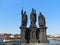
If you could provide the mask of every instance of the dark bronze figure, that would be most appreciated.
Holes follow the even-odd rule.
[[[42,14],[41,11],[38,18],[39,28],[41,26],[45,26],[46,25],[45,18]]]
[[[35,11],[32,7],[32,11],[30,15],[31,25],[32,23],[35,24],[36,22],[36,9]]]
[[[27,18],[26,11],[23,12],[23,8],[21,12],[22,18],[22,26],[27,26]]]

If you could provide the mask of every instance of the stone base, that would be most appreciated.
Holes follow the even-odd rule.
[[[31,39],[30,42],[33,43],[38,43],[38,40],[36,39]]]
[[[24,43],[20,45],[60,45],[60,44],[55,44],[43,43],[30,43],[26,44],[28,43]]]

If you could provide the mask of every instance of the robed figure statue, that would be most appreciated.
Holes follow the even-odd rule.
[[[32,7],[32,13],[31,11],[30,18],[31,24],[35,24],[36,22],[36,9],[35,11]]]
[[[38,17],[38,21],[39,27],[44,26],[46,26],[45,18],[42,14],[41,11]]]
[[[21,12],[22,18],[22,26],[27,26],[27,18],[26,11],[23,12],[23,8]]]

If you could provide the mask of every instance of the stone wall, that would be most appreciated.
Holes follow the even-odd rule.
[[[27,44],[25,43],[20,45],[60,45],[60,44],[55,44],[43,43],[33,43]]]

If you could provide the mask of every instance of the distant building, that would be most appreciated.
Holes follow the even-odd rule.
[[[60,37],[60,34],[54,34],[56,35],[52,35],[55,37]]]
[[[20,40],[19,36],[14,37],[16,36],[12,35],[9,36],[5,35],[3,42],[4,45],[20,45]]]
[[[4,36],[4,34],[0,34],[0,42],[3,42]]]
[[[4,34],[0,34],[0,45],[2,45],[4,37]]]

